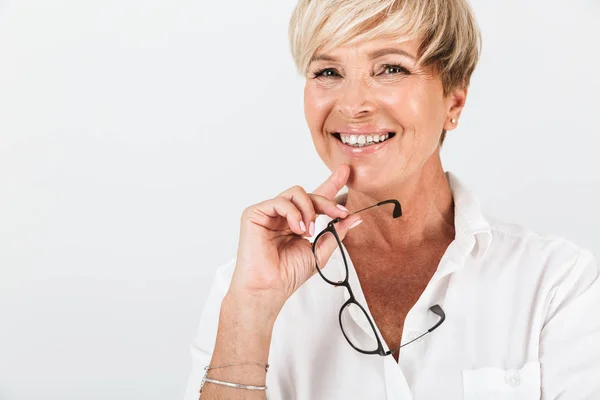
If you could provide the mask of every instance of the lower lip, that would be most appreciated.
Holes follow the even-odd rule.
[[[359,156],[371,154],[378,151],[388,144],[387,143],[395,138],[395,136],[384,141],[384,142],[368,146],[362,147],[355,147],[344,144],[342,141],[331,135],[334,141],[336,141],[341,148],[347,155],[352,156]]]

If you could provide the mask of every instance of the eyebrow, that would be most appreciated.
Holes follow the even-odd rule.
[[[368,57],[372,60],[389,54],[396,54],[404,56],[409,58],[414,61],[417,59],[411,54],[403,50],[396,48],[384,48],[380,49],[368,53]],[[309,63],[316,61],[324,61],[339,62],[338,58],[329,55],[323,54],[317,54],[311,58]]]
[[[416,61],[416,57],[411,54],[403,50],[396,48],[386,48],[382,49],[376,50],[368,54],[370,59],[375,59],[383,56],[389,54],[397,54],[402,55]]]

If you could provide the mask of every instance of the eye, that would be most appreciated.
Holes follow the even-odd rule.
[[[410,74],[410,72],[404,67],[398,64],[384,64],[382,66],[384,70],[383,74],[387,75],[398,74]]]
[[[313,74],[314,79],[315,78],[322,77],[327,77],[325,78],[340,76],[336,70],[332,68],[325,68],[317,71]]]

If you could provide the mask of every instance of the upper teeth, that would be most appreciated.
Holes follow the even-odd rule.
[[[340,136],[343,143],[352,145],[357,144],[362,145],[366,143],[381,142],[389,138],[389,133],[381,134],[358,135],[350,134],[345,134],[341,133]]]

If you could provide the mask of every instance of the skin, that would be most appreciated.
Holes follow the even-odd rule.
[[[465,102],[467,90],[458,88],[444,96],[440,77],[431,70],[418,68],[415,62],[419,41],[396,44],[384,39],[331,49],[326,55],[336,61],[317,60],[310,64],[305,88],[305,114],[317,152],[333,174],[311,194],[296,185],[274,198],[248,207],[242,215],[237,260],[230,287],[222,302],[215,346],[210,365],[217,366],[232,362],[251,361],[263,364],[268,362],[273,325],[286,300],[316,271],[310,243],[302,237],[313,236],[315,215],[320,214],[343,218],[335,227],[354,263],[364,293],[376,323],[390,349],[400,342],[404,318],[425,287],[445,250],[454,237],[452,194],[442,168],[439,152],[439,141],[442,129],[453,130]],[[380,151],[361,157],[350,156],[342,152],[331,132],[341,126],[363,126],[368,124],[386,128],[397,133]],[[265,385],[266,371],[254,364],[210,370],[209,378],[256,385]],[[202,399],[265,399],[265,393],[207,384],[202,393]],[[390,198],[399,199],[403,208],[403,217],[392,220],[390,208],[377,207],[363,213],[349,215],[335,206],[342,202],[351,212]],[[338,245],[334,239],[319,246],[319,265],[323,265]],[[395,48],[409,55],[389,54],[371,60],[368,54],[383,48]],[[347,197],[334,197],[345,185],[349,188]],[[328,69],[326,76],[314,77],[314,71]],[[402,68],[384,67],[383,64],[400,64]]]
[[[305,114],[315,147],[321,159],[333,171],[342,163],[350,165],[347,197],[341,200],[349,210],[359,210],[385,199],[398,199],[402,205],[403,217],[393,220],[389,206],[377,207],[364,212],[362,225],[348,234],[344,243],[352,259],[372,314],[390,348],[397,348],[401,340],[404,317],[416,302],[435,271],[443,254],[455,235],[452,194],[441,164],[439,143],[442,130],[453,130],[464,106],[467,94],[467,88],[456,88],[444,97],[441,77],[431,68],[420,68],[416,62],[420,41],[412,40],[397,45],[385,38],[348,46],[343,46],[321,54],[328,60],[315,60],[309,65],[304,93]],[[338,140],[331,134],[350,125],[384,127],[397,133],[383,149],[365,156],[350,156],[341,151]],[[408,54],[387,54],[373,59],[368,55],[377,50],[388,48],[398,49]]]

